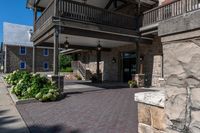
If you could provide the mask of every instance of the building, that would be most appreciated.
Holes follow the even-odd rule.
[[[85,70],[89,69],[93,73],[95,73],[98,81],[102,80],[117,81],[126,81],[133,78],[142,83],[143,82],[148,86],[160,87],[164,84],[164,92],[163,90],[164,103],[162,107],[154,108],[150,107],[148,113],[138,116],[146,116],[147,122],[139,117],[139,133],[161,132],[176,133],[200,133],[200,123],[200,102],[199,97],[200,93],[199,89],[200,81],[200,29],[200,4],[199,0],[178,0],[174,1],[166,0],[143,0],[139,1],[129,0],[107,0],[95,1],[89,0],[85,1],[75,0],[77,1],[59,0],[27,0],[27,7],[33,9],[34,13],[34,32],[31,38],[34,44],[34,48],[40,46],[51,46],[54,50],[54,61],[53,65],[54,75],[58,77],[58,61],[59,47],[65,48],[70,52],[78,50],[77,59],[80,73],[85,74]],[[138,112],[146,112],[145,108],[150,106],[145,103],[144,102]],[[36,60],[35,53],[32,58]],[[39,17],[37,12],[42,12]]]
[[[32,62],[33,48],[33,44],[30,40],[30,35],[32,30],[32,26],[28,26],[16,24],[9,23],[5,22],[3,25],[3,45],[5,54],[4,63],[4,72],[8,73],[13,71],[16,70],[24,70],[31,71],[32,69]],[[52,65],[53,51],[51,48],[45,47],[38,47],[37,54],[38,60],[36,61],[37,67],[38,68],[36,68],[38,72],[48,71],[52,71]]]

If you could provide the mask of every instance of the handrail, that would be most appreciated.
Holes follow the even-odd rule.
[[[72,64],[72,68],[78,70],[82,75],[84,78],[86,75],[86,68],[82,62],[80,61],[72,61],[71,64]]]
[[[181,1],[180,0],[177,0],[173,1],[169,3],[164,4],[157,7],[151,9],[144,12],[142,13],[145,14],[154,10],[156,10],[163,7],[170,5],[177,2],[177,1]]]
[[[80,60],[79,62],[78,60],[78,69],[79,71],[82,75],[84,78],[86,75],[86,69]]]
[[[147,11],[143,13],[143,26],[145,26],[153,24],[158,22],[164,20],[181,15],[184,13],[186,13],[200,9],[200,1],[198,0],[175,0],[175,1],[168,3],[164,5],[162,5]]]

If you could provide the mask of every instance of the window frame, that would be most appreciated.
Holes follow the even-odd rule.
[[[26,61],[20,61],[19,65],[19,69],[22,70],[26,69]],[[21,67],[21,64],[24,63],[24,68]]]
[[[44,63],[43,61],[43,69],[45,70],[49,70],[49,63],[45,61]],[[45,64],[47,64],[47,68],[45,68]]]
[[[26,47],[24,46],[20,46],[19,50],[19,54],[22,55],[26,55],[27,51]],[[22,48],[26,48],[24,50],[24,53],[22,53]]]
[[[43,56],[49,56],[49,49],[45,48],[44,50],[43,48]],[[47,49],[47,53],[46,55],[46,51]]]

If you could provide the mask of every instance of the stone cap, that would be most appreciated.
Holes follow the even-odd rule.
[[[148,104],[151,105],[160,107],[164,108],[164,106],[165,96],[164,91],[151,91],[147,92],[143,92],[135,93],[135,101],[142,103]]]

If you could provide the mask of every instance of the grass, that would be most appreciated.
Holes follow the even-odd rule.
[[[71,67],[67,67],[65,68],[61,68],[61,72],[73,72],[73,69]]]

